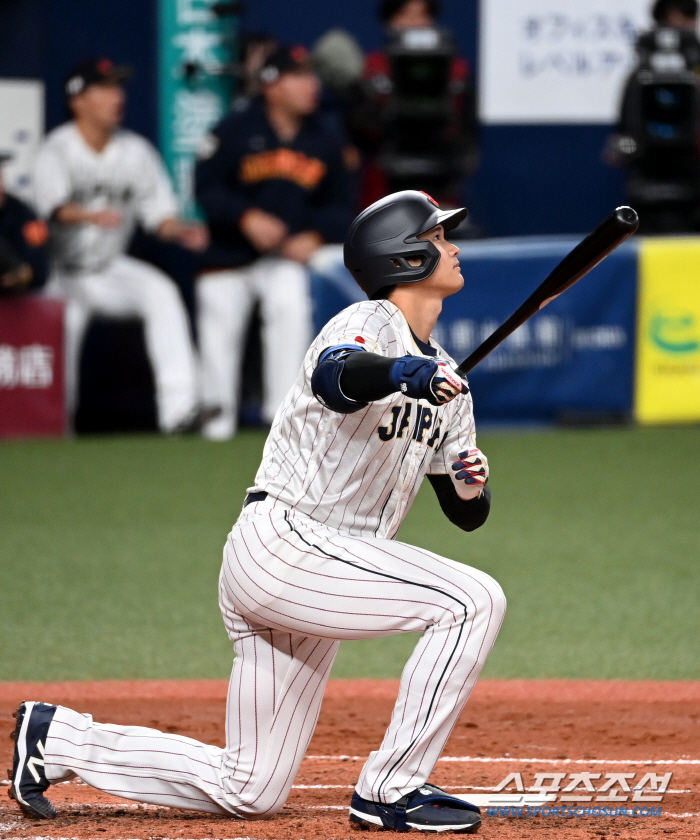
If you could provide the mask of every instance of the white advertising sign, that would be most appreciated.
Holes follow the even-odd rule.
[[[44,83],[38,80],[16,79],[0,79],[0,152],[11,152],[15,157],[3,166],[3,177],[6,190],[27,201],[31,195],[31,177],[35,154],[44,133]]]
[[[486,124],[549,123],[597,123],[610,124],[616,122],[622,86],[634,63],[634,42],[638,33],[651,27],[649,10],[652,0],[502,0],[480,0],[480,118]]]

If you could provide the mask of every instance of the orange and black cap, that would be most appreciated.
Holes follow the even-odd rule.
[[[259,79],[266,84],[270,84],[277,80],[283,73],[305,72],[312,69],[312,62],[308,50],[302,45],[278,45],[265,60],[259,72]]]

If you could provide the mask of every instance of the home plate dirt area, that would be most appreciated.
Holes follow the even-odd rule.
[[[469,794],[482,807],[482,838],[653,838],[671,834],[679,838],[700,836],[700,682],[668,682],[487,680],[479,683],[429,780],[455,794]],[[15,838],[70,838],[208,840],[212,838],[250,838],[254,840],[302,840],[360,838],[363,834],[349,825],[347,808],[355,780],[368,753],[380,743],[399,685],[394,680],[339,680],[329,682],[316,731],[284,811],[268,821],[247,821],[142,805],[100,793],[77,781],[55,785],[48,794],[60,812],[57,820],[46,822],[26,819],[0,786],[0,840]],[[0,682],[0,733],[10,733],[14,725],[12,712],[22,700],[33,699],[68,705],[103,722],[151,726],[221,746],[224,742],[225,682],[208,680],[33,684]],[[12,740],[0,738],[0,761],[11,768]],[[543,792],[530,790],[537,784],[558,788],[545,802]],[[561,801],[564,796],[590,796],[590,801]],[[646,781],[635,802],[634,786]],[[510,784],[493,793],[510,774]]]

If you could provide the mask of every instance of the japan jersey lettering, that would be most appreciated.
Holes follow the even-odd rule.
[[[390,358],[425,355],[417,345],[402,312],[387,300],[359,302],[345,309],[325,326],[309,348],[297,379],[275,416],[255,481],[249,492],[264,491],[316,520],[351,536],[393,538],[412,504],[425,474],[447,474],[458,452],[476,446],[472,399],[468,392],[440,407],[396,393],[345,416],[323,406],[311,391],[311,376],[324,349],[346,343]],[[441,358],[451,358],[431,339],[430,344]]]

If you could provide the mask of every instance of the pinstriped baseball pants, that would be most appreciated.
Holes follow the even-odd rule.
[[[47,777],[54,782],[77,775],[95,787],[137,801],[250,817],[267,817],[282,809],[316,724],[325,685],[340,641],[415,631],[423,633],[403,672],[397,702],[383,742],[365,764],[356,789],[363,798],[391,803],[426,781],[478,677],[499,630],[506,607],[501,587],[484,572],[399,542],[343,535],[269,498],[246,507],[228,538],[220,580],[220,606],[236,654],[227,701],[226,749],[207,746],[191,739],[144,728],[94,724],[90,717],[59,707],[49,731],[45,755]]]

